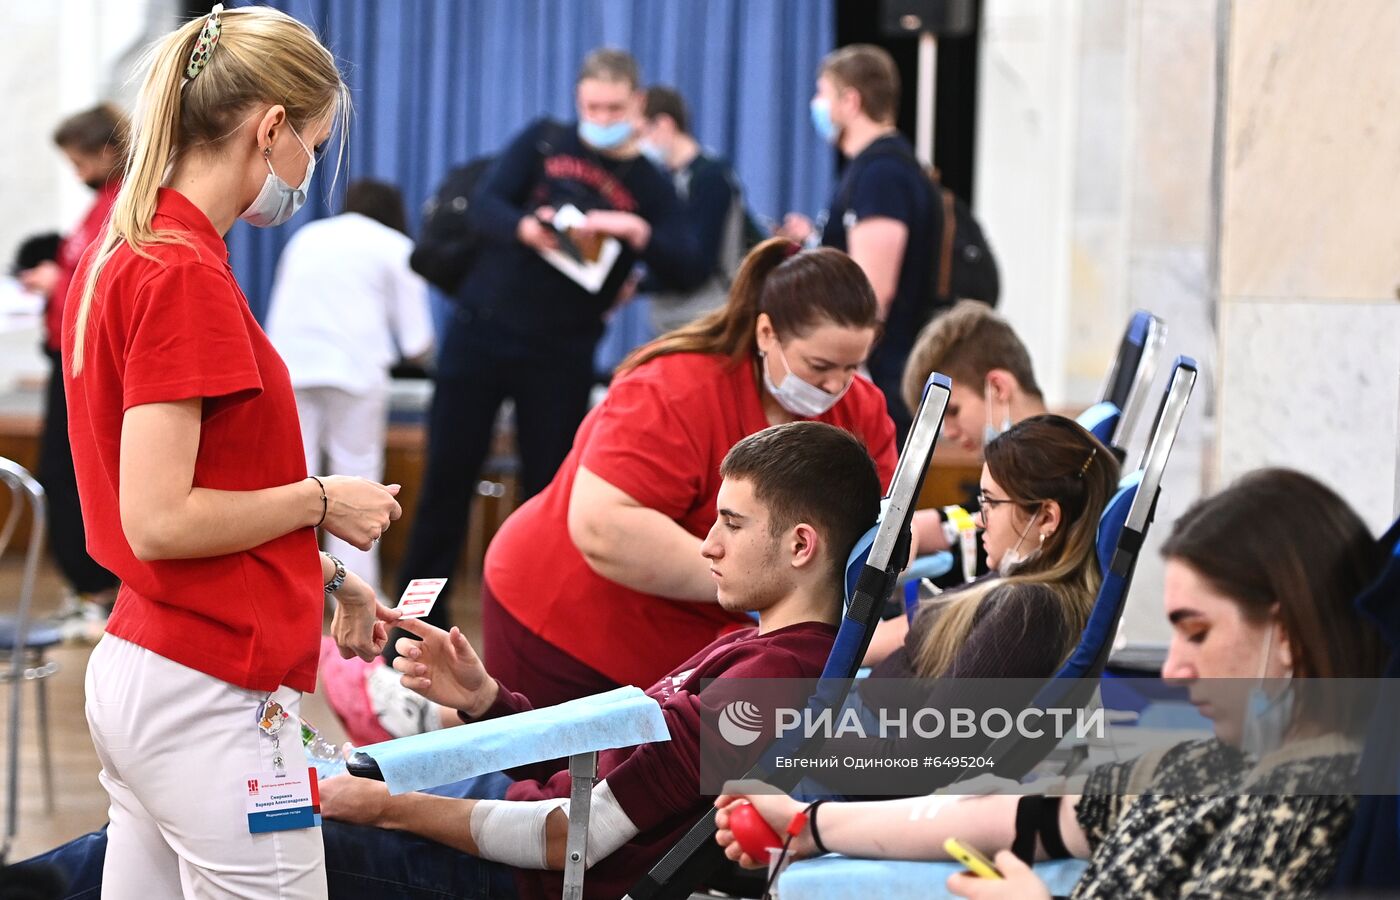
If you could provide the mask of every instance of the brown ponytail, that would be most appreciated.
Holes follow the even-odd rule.
[[[619,375],[658,357],[675,353],[699,353],[725,355],[737,366],[757,355],[756,326],[759,313],[767,313],[780,339],[803,335],[818,325],[827,322],[851,328],[878,327],[878,307],[870,284],[862,269],[844,253],[830,248],[800,251],[798,245],[784,238],[772,238],[757,245],[746,257],[731,288],[726,305],[633,351],[616,369]]]

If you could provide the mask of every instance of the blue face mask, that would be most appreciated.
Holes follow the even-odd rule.
[[[631,136],[633,132],[632,123],[626,120],[621,120],[605,126],[585,119],[581,119],[578,128],[579,137],[586,143],[595,148],[602,150],[612,150],[624,144]]]
[[[308,163],[301,186],[294,188],[277,175],[272,167],[268,152],[263,155],[269,172],[259,193],[249,207],[240,214],[240,218],[257,227],[275,227],[288,221],[304,204],[316,164],[315,154],[305,144],[293,128],[291,132],[308,156]]]
[[[1257,685],[1250,691],[1242,730],[1240,749],[1255,761],[1282,746],[1287,733],[1292,724],[1294,712],[1294,693],[1290,683],[1276,696],[1270,697],[1264,688],[1268,660],[1275,634],[1275,625],[1271,623],[1265,645],[1265,650]],[[1287,678],[1291,681],[1291,672]]]
[[[643,139],[638,144],[638,151],[658,168],[664,172],[668,170],[667,155],[663,150],[651,141]]]
[[[839,130],[832,119],[829,101],[819,97],[814,97],[810,102],[809,106],[812,124],[820,136],[828,143],[835,143],[839,136]]]

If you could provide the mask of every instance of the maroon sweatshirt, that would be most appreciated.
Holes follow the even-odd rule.
[[[585,879],[585,897],[611,900],[622,897],[711,805],[714,798],[700,793],[700,744],[702,708],[710,704],[701,692],[704,678],[819,678],[835,637],[835,627],[807,621],[760,635],[755,627],[721,636],[645,691],[661,705],[672,740],[600,752],[597,769],[640,834],[589,870]],[[509,770],[516,781],[506,793],[507,800],[526,801],[569,797],[570,780],[566,760],[555,760]],[[562,895],[562,872],[521,869],[516,877],[520,898],[550,900]],[[498,698],[482,720],[532,709],[528,699],[502,685]],[[751,748],[756,759],[761,743]],[[714,723],[713,710],[706,720]]]

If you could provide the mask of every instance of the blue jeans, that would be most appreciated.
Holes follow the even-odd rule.
[[[481,859],[409,833],[326,820],[322,828],[330,897],[348,900],[369,897],[385,900],[508,900],[517,896],[513,869],[506,865]],[[98,900],[107,841],[105,827],[21,864],[25,866],[48,866],[60,870],[69,884],[64,900]],[[502,773],[493,773],[425,791],[440,796],[481,799],[503,799],[511,780]]]

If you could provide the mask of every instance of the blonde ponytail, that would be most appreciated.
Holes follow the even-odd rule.
[[[195,18],[156,43],[146,54],[148,70],[139,94],[125,167],[126,175],[107,224],[93,252],[82,283],[69,362],[74,377],[82,371],[86,336],[102,270],[124,243],[143,258],[153,258],[145,248],[153,244],[186,242],[178,232],[156,231],[153,224],[159,190],[180,154],[194,147],[216,145],[230,136],[258,103],[282,104],[293,127],[299,129],[332,113],[339,124],[349,112],[349,96],[332,55],[306,26],[281,12],[265,7],[247,7],[221,12],[221,35],[199,76],[187,80],[185,72],[208,17]]]

